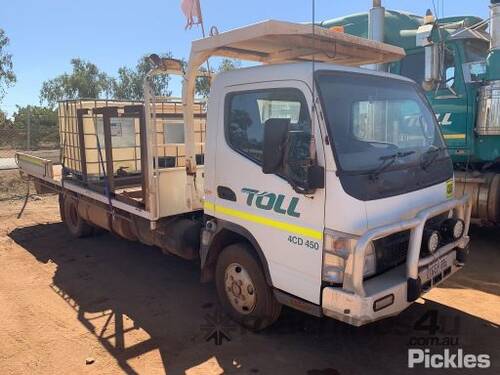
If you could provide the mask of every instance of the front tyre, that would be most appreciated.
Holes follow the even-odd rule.
[[[281,304],[275,299],[272,289],[267,283],[261,265],[253,254],[253,250],[250,245],[243,243],[237,243],[224,248],[219,256],[217,261],[215,278],[217,291],[222,307],[236,321],[247,328],[256,331],[266,328],[277,320],[281,311]]]

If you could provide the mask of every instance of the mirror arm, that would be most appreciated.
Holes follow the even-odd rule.
[[[296,193],[303,195],[308,195],[313,194],[316,190],[317,189],[312,189],[307,186],[308,187],[303,187],[298,184],[297,184],[287,176],[287,181],[291,186]]]
[[[297,194],[307,195],[314,194],[318,188],[324,188],[324,179],[321,186],[310,187],[309,172],[308,170],[308,175],[306,181],[304,181],[304,184],[300,184],[295,181],[287,174],[285,174],[286,180],[291,186]],[[323,174],[323,180],[324,178],[324,168],[319,166],[316,159],[309,159],[307,168],[311,168],[314,167],[318,168],[322,168]]]

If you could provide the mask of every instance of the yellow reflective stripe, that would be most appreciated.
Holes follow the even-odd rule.
[[[449,199],[453,198],[454,194],[454,183],[452,179],[446,181],[446,190],[447,198]]]
[[[444,134],[444,138],[447,139],[464,139],[466,138],[466,134]]]
[[[18,159],[26,162],[32,164],[44,167],[45,165],[44,161],[36,157],[26,155],[18,154]]]
[[[215,209],[215,204],[213,203],[208,201],[204,201],[204,209],[207,210],[214,211]]]
[[[323,232],[308,228],[275,220],[269,218],[248,213],[248,212],[238,210],[214,204],[213,202],[204,201],[204,208],[215,212],[242,219],[248,221],[271,227],[281,230],[317,239],[322,240],[323,236]]]

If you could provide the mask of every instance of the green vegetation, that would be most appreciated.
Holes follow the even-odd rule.
[[[112,97],[115,99],[138,100],[142,100],[144,95],[143,92],[143,83],[147,73],[154,67],[146,55],[140,58],[135,68],[131,68],[123,66],[118,69],[118,77],[111,80],[113,91]],[[170,79],[168,75],[163,76],[156,76],[153,80],[153,89],[156,96],[170,96],[172,91],[168,89],[168,84]],[[171,57],[171,53],[166,53],[160,57]]]
[[[16,76],[13,70],[12,55],[6,52],[6,48],[9,43],[9,39],[6,35],[3,29],[0,29],[0,103],[5,95],[7,88],[12,86],[16,81]]]
[[[100,71],[96,65],[90,62],[77,58],[71,59],[72,73],[65,73],[43,83],[40,93],[41,102],[46,102],[50,107],[54,107],[58,100],[65,99],[109,97],[112,91],[111,78],[105,73]]]
[[[211,67],[211,74],[219,73],[236,69],[241,66],[241,62],[237,60],[233,60],[224,58],[219,65],[215,73]],[[207,98],[209,94],[210,88],[210,81],[208,77],[202,77],[197,80],[196,85],[196,94],[204,98]],[[206,72],[208,69],[202,68],[201,70]]]
[[[21,149],[32,149],[57,148],[59,144],[59,134],[57,128],[57,111],[46,107],[29,105],[24,107],[18,106],[11,119],[0,119],[0,147],[5,147]]]
[[[120,67],[116,77],[112,77],[103,72],[94,63],[77,58],[71,59],[72,73],[64,73],[43,83],[40,93],[40,102],[53,108],[59,100],[85,98],[101,98],[131,100],[143,100],[143,83],[146,75],[153,66],[147,55],[143,55],[138,61],[134,68],[124,66]],[[167,75],[154,77],[153,83],[154,94],[158,96],[171,96],[169,85],[170,77]],[[208,77],[198,78],[196,88],[197,96],[208,97],[210,84]],[[211,69],[213,74],[234,69],[240,66],[239,62],[227,59],[223,59],[216,70]],[[164,53],[161,57],[171,57],[171,53]]]

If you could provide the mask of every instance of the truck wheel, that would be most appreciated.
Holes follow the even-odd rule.
[[[65,224],[72,236],[79,238],[87,237],[93,234],[93,228],[85,220],[80,217],[78,213],[76,201],[67,195],[66,197],[60,198],[60,208],[61,218]]]
[[[253,250],[249,245],[242,243],[227,246],[223,249],[217,260],[215,277],[217,293],[222,306],[234,320],[249,329],[256,331],[266,328],[277,320],[281,311],[281,304],[275,299],[271,287],[267,284],[260,262],[252,255]]]

